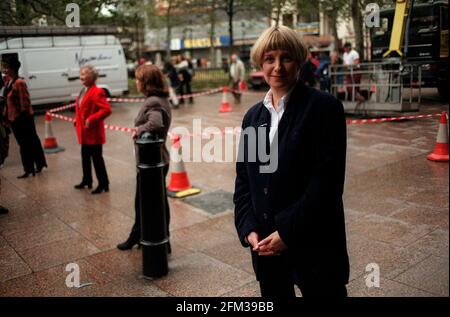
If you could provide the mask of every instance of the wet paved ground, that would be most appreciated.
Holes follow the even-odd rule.
[[[192,183],[203,191],[201,195],[183,200],[170,199],[172,217],[171,236],[173,253],[169,258],[170,275],[150,282],[141,278],[141,251],[136,248],[125,253],[116,249],[115,245],[127,238],[134,216],[135,167],[132,142],[128,133],[108,131],[104,155],[111,183],[109,193],[94,196],[87,191],[74,190],[72,186],[81,180],[80,151],[72,124],[54,119],[53,131],[64,152],[47,155],[49,169],[38,176],[26,179],[15,179],[22,171],[17,146],[13,137],[9,159],[0,171],[1,188],[0,203],[10,209],[10,214],[0,216],[0,296],[259,296],[259,289],[254,277],[248,251],[240,246],[234,230],[231,197],[234,185],[234,163],[185,163]],[[348,151],[345,199],[351,278],[348,288],[350,296],[448,296],[449,220],[449,164],[426,161],[426,156],[434,147],[438,126],[438,118],[386,123],[348,126]],[[202,118],[202,126],[239,127],[243,115],[249,106],[262,98],[262,94],[244,96],[242,106],[233,106],[233,113],[219,114],[221,94],[196,98],[196,104],[175,109],[173,127],[186,126],[192,131],[192,119]],[[106,122],[122,126],[131,126],[140,104],[113,104],[113,114]],[[66,265],[73,262],[79,264],[82,283],[94,283],[82,288],[66,288]],[[367,288],[366,283],[366,265],[376,263],[380,269],[380,287]],[[435,113],[446,109],[445,105],[434,100],[425,101],[421,113]],[[43,141],[44,135],[44,117],[37,116],[37,129]]]

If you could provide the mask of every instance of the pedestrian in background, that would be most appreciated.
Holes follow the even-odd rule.
[[[230,88],[234,97],[234,100],[236,104],[240,104],[241,102],[242,90],[241,92],[240,82],[244,80],[245,80],[245,68],[244,63],[240,60],[236,54],[233,54],[230,59],[231,63],[230,64],[230,71],[229,71],[231,86]]]
[[[106,95],[104,90],[96,86],[96,81],[98,77],[98,73],[93,66],[88,65],[80,68],[80,79],[84,87],[81,90],[79,95],[76,99],[76,123],[75,123],[78,140],[81,145],[81,149],[83,176],[81,183],[74,186],[77,190],[85,187],[92,188],[92,180],[91,161],[93,162],[94,167],[98,181],[98,187],[90,193],[97,194],[109,191],[109,181],[102,153],[103,145],[106,141],[104,123],[104,121],[112,112],[110,104],[106,101]]]
[[[344,46],[343,62],[344,66],[346,66],[345,70],[348,74],[346,76],[345,82],[347,87],[348,99],[353,101],[353,91],[356,99],[360,101],[365,100],[360,94],[361,72],[360,74],[359,69],[360,59],[359,54],[356,50],[352,49],[351,43],[347,42]]]
[[[135,120],[135,128],[132,135],[133,140],[135,140],[147,132],[157,136],[165,141],[162,150],[162,160],[165,165],[163,170],[165,179],[169,169],[169,153],[165,145],[172,117],[170,104],[168,100],[169,94],[169,88],[162,72],[155,65],[143,65],[137,68],[135,75],[137,90],[141,92],[146,98]],[[139,178],[140,176],[138,171],[136,179],[135,210],[135,221],[128,238],[125,242],[118,244],[117,248],[121,250],[128,250],[140,242],[141,234],[141,223],[139,203],[141,199],[140,197]],[[165,208],[167,231],[169,235],[170,211],[169,205],[166,194]],[[139,161],[139,148],[135,147],[137,163]],[[171,253],[170,242],[168,245],[168,252]]]
[[[20,148],[20,152],[24,173],[16,178],[26,178],[30,175],[34,175],[41,172],[47,165],[41,142],[37,134],[34,119],[34,113],[31,104],[27,85],[24,79],[18,76],[18,72],[20,68],[21,64],[16,54],[2,54],[2,71],[7,79],[5,83],[3,94],[6,104],[6,117]]]
[[[168,84],[169,95],[169,99],[172,104],[175,108],[179,106],[179,101],[176,95],[176,94],[179,90],[180,85],[181,83],[179,79],[178,74],[174,65],[176,62],[176,58],[174,57],[166,61],[163,68],[163,74],[166,76]]]
[[[190,67],[188,60],[184,57],[184,56],[180,55],[177,58],[177,63],[175,66],[176,70],[177,70],[180,83],[179,93],[181,98],[180,99],[180,104],[184,104],[184,99],[186,99],[182,96],[185,94],[191,95],[187,98],[189,99],[189,103],[192,104],[193,102],[192,92],[191,87],[191,83],[192,79]],[[192,63],[191,66],[192,68]]]
[[[9,145],[9,128],[6,121],[5,112],[6,108],[5,99],[3,98],[3,94],[4,82],[2,76],[0,76],[0,168],[2,168],[5,160],[8,155]],[[0,214],[5,214],[9,212],[8,209],[0,205]],[[0,194],[1,192],[1,177],[0,179]]]
[[[303,82],[311,87],[315,87],[316,85],[316,78],[315,74],[317,70],[315,65],[312,61],[312,56],[309,50],[308,49],[306,59],[303,63],[300,68],[300,78]]]
[[[242,133],[236,167],[236,176],[234,197],[235,211],[235,223],[239,238],[244,247],[250,247],[253,265],[262,296],[277,297],[295,297],[294,284],[299,287],[304,297],[319,296],[347,296],[346,284],[349,278],[349,263],[347,251],[343,203],[342,199],[344,183],[346,152],[346,123],[342,103],[329,94],[307,87],[299,78],[299,72],[307,53],[298,34],[288,27],[280,26],[266,29],[256,42],[251,51],[252,62],[261,67],[264,77],[270,88],[263,100],[252,107],[243,118],[242,131],[259,131],[255,133]],[[263,160],[255,153],[266,153],[266,147],[270,144],[270,166],[277,161],[276,169],[269,171],[266,155]],[[265,135],[260,140],[260,129],[265,129]]]
[[[9,138],[10,130],[6,115],[6,101],[3,95],[4,89],[4,82],[2,76],[0,76],[0,168],[2,167],[9,153]]]

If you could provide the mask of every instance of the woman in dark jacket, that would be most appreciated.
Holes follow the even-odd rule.
[[[30,175],[34,175],[41,172],[44,167],[48,167],[46,161],[42,146],[36,131],[32,107],[28,90],[25,80],[18,76],[18,72],[21,65],[16,54],[2,54],[2,71],[8,79],[4,89],[3,94],[6,104],[6,117],[10,125],[18,144],[19,144],[24,173],[17,178],[26,178]]]
[[[349,276],[349,264],[347,252],[343,204],[342,199],[344,184],[346,144],[346,124],[342,104],[332,96],[307,86],[299,78],[300,67],[304,61],[307,52],[296,32],[283,26],[269,28],[261,35],[252,49],[252,61],[261,67],[266,81],[270,88],[263,101],[250,108],[243,119],[240,149],[236,169],[237,173],[234,196],[235,210],[235,223],[242,246],[250,247],[256,277],[259,282],[262,296],[295,297],[294,284],[299,287],[303,296],[347,296],[346,286]],[[270,156],[257,157],[255,153],[265,153],[269,148]]]
[[[147,97],[135,120],[135,128],[132,137],[135,140],[147,132],[154,134],[166,141],[171,121],[171,108],[168,99],[169,94],[167,84],[163,74],[155,65],[140,65],[135,72],[136,83],[137,89]],[[139,208],[139,203],[140,199],[139,194],[139,172],[137,175],[135,202],[135,221],[128,239],[124,242],[117,245],[117,248],[121,250],[128,250],[140,242],[141,234],[141,224]],[[166,177],[169,169],[169,153],[165,145],[162,147],[162,158],[165,165],[164,170],[164,177]],[[170,211],[168,201],[166,195],[165,207],[167,230],[169,234]],[[170,254],[170,242],[167,247]]]
[[[91,159],[93,163],[98,181],[98,187],[90,193],[97,194],[109,191],[109,181],[102,153],[103,144],[105,144],[106,140],[105,136],[104,119],[110,115],[112,111],[110,105],[107,101],[105,91],[95,85],[98,74],[94,67],[87,65],[80,68],[80,80],[84,86],[76,100],[76,129],[78,140],[81,145],[83,176],[82,182],[74,186],[77,190],[85,187],[92,188]]]

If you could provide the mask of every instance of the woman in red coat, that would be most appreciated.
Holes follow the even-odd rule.
[[[102,156],[102,145],[105,144],[105,138],[104,119],[111,114],[111,105],[107,102],[105,93],[103,89],[99,88],[95,84],[98,74],[94,67],[90,66],[85,66],[80,69],[80,80],[84,86],[76,100],[76,129],[78,140],[81,145],[83,176],[82,182],[74,186],[77,190],[85,187],[92,188],[91,158],[92,159],[98,181],[98,187],[91,194],[96,194],[109,191],[109,182],[103,157]]]

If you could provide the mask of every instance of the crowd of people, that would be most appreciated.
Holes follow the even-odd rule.
[[[303,296],[347,296],[346,284],[349,278],[349,262],[347,253],[343,201],[346,148],[346,124],[342,102],[316,88],[318,61],[304,45],[296,32],[285,26],[269,27],[257,40],[251,51],[252,62],[261,68],[264,78],[270,89],[262,100],[248,110],[242,120],[242,129],[259,129],[266,126],[265,143],[241,134],[233,200],[235,207],[235,226],[241,245],[249,249],[256,278],[259,283],[262,297],[295,297],[294,284],[299,287]],[[131,142],[149,132],[166,141],[172,118],[171,88],[179,95],[190,94],[193,69],[189,59],[177,55],[165,64],[162,70],[151,63],[144,63],[135,70],[136,89],[146,98],[135,119]],[[28,91],[25,81],[17,75],[21,65],[16,56],[2,56],[2,69],[5,79],[2,94],[0,129],[0,164],[7,157],[9,127],[19,144],[24,173],[18,177],[23,179],[40,172],[47,165],[40,141],[37,135]],[[92,187],[91,163],[93,163],[99,185],[90,193],[97,194],[109,191],[109,180],[102,152],[105,139],[104,121],[112,112],[104,91],[96,86],[98,74],[94,67],[86,65],[80,68],[81,89],[75,103],[76,115],[75,130],[81,149],[82,181],[74,187],[79,190]],[[140,195],[141,191],[138,171],[135,199],[135,222],[127,239],[116,246],[120,250],[128,250],[141,243]],[[230,86],[237,102],[241,102],[241,83],[245,77],[245,67],[236,54],[230,57]],[[278,166],[274,171],[266,172],[267,161],[249,160],[253,150],[260,154],[259,146],[268,145],[277,157]],[[343,65],[359,63],[359,55],[347,47]],[[169,169],[169,153],[164,144],[162,155],[165,177]],[[169,236],[170,209],[166,194],[165,209],[167,232]],[[339,63],[339,57],[334,54],[330,62]],[[0,206],[0,213],[7,213],[8,209]],[[356,78],[346,78],[346,81],[356,82]],[[139,149],[136,149],[136,158],[139,163]],[[170,243],[167,243],[167,253],[171,252]],[[320,135],[320,148],[316,145]],[[194,100],[188,97],[190,104]]]

